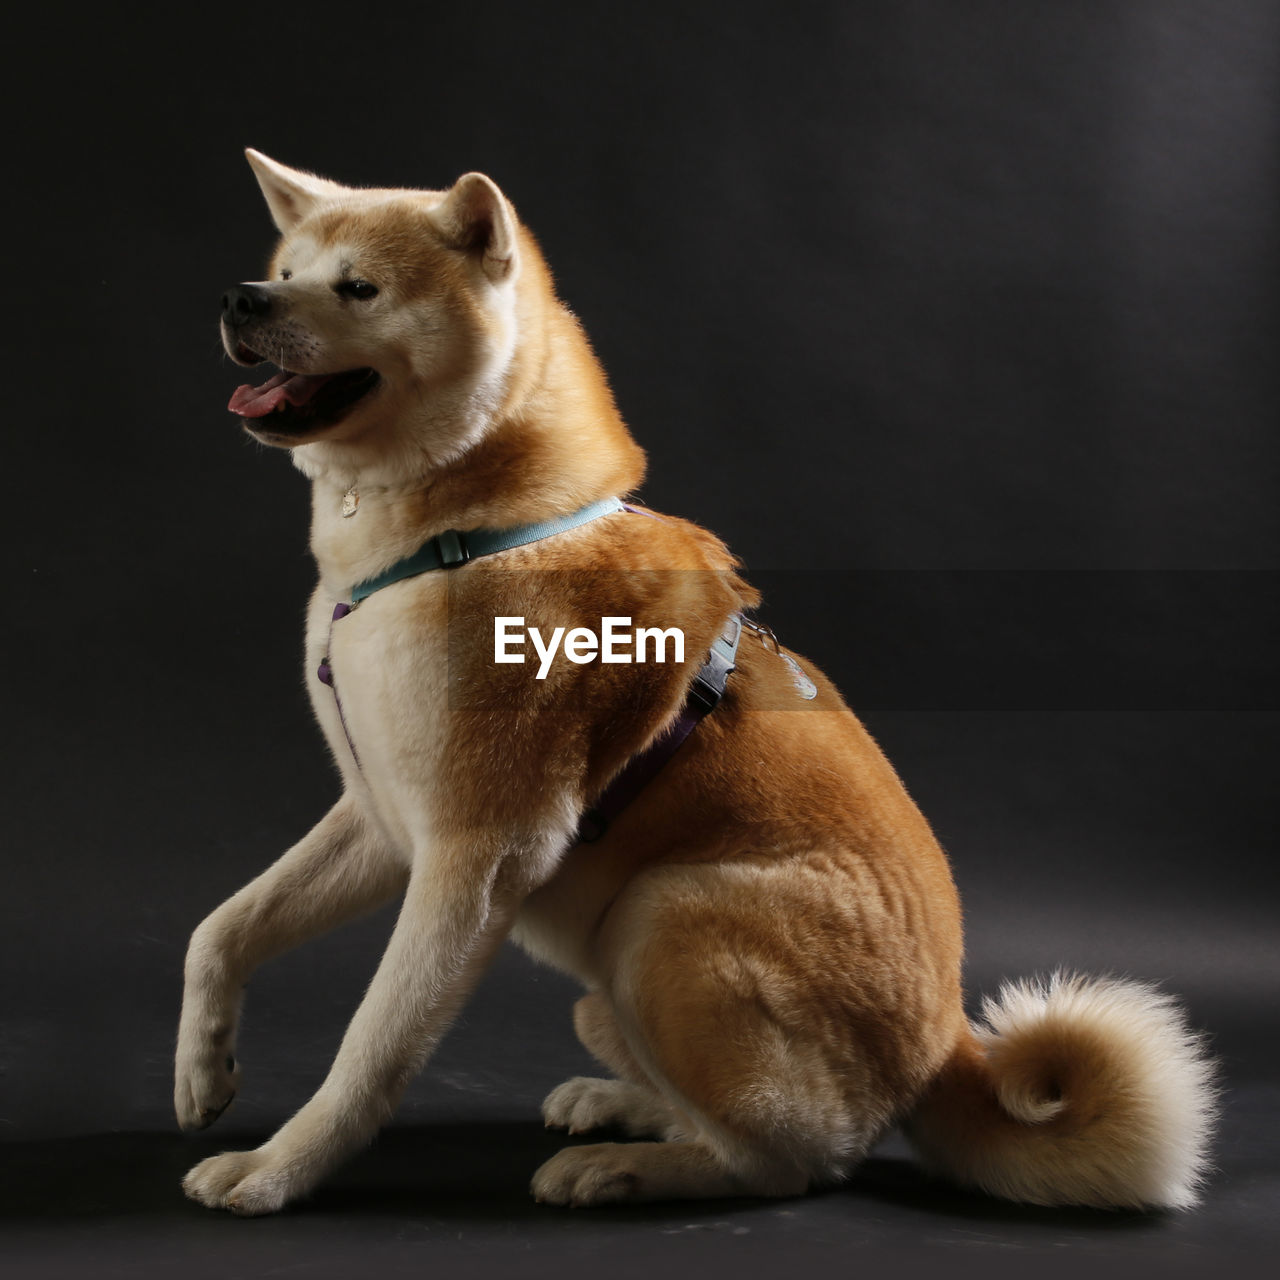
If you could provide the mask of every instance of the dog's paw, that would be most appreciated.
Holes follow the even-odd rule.
[[[241,1076],[240,1064],[229,1046],[230,1038],[203,1037],[199,1045],[188,1043],[188,1038],[180,1038],[175,1071],[174,1105],[178,1122],[183,1131],[201,1130],[213,1124],[231,1105],[239,1088]]]
[[[641,1198],[640,1176],[631,1157],[632,1148],[625,1144],[600,1144],[565,1148],[539,1168],[532,1180],[530,1191],[537,1202],[576,1208],[619,1202]]]
[[[224,1153],[207,1159],[192,1168],[183,1180],[182,1187],[188,1197],[210,1208],[222,1208],[243,1216],[256,1216],[276,1212],[310,1188],[295,1172],[278,1162],[268,1144],[251,1151]]]
[[[651,1090],[624,1081],[576,1076],[554,1089],[543,1102],[542,1115],[547,1128],[564,1129],[571,1134],[585,1133],[603,1127],[615,1127],[623,1129],[633,1136],[672,1136],[678,1128],[675,1113]]]

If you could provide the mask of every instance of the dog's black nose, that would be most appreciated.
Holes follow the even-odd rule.
[[[238,284],[222,295],[222,318],[228,326],[235,327],[266,314],[270,310],[271,300],[269,292],[265,287],[255,284]]]

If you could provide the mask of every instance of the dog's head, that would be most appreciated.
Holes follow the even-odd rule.
[[[265,280],[237,284],[223,295],[221,331],[226,352],[241,366],[273,362],[279,371],[258,386],[241,386],[228,405],[253,435],[267,444],[289,447],[322,442],[325,451],[413,455],[435,466],[456,456],[477,438],[501,401],[515,348],[521,261],[536,250],[524,237],[510,204],[492,181],[478,172],[465,175],[447,192],[355,189],[287,167],[251,149],[247,154],[281,237]]]

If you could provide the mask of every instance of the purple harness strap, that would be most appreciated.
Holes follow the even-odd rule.
[[[580,819],[577,835],[578,842],[593,842],[601,838],[613,822],[660,771],[694,730],[701,719],[715,709],[724,693],[728,675],[734,670],[734,661],[742,624],[741,614],[734,613],[694,679],[684,706],[675,721],[643,751],[632,757]],[[318,679],[332,689],[342,729],[358,769],[362,766],[350,732],[330,660],[334,624],[350,614],[354,606],[346,603],[337,603],[332,614],[326,651],[317,669]],[[659,515],[626,503],[623,510],[665,523]]]
[[[343,732],[356,765],[360,768],[360,760],[348,726],[338,688],[334,678],[329,656],[332,647],[333,625],[352,612],[352,606],[345,603],[338,603],[335,607],[331,618],[325,654],[318,667],[317,674],[319,680],[332,689]]]
[[[694,679],[684,705],[677,719],[645,749],[630,759],[580,819],[577,834],[577,842],[590,843],[601,838],[612,823],[663,768],[706,715],[715,709],[724,694],[728,676],[732,671],[742,625],[742,616],[735,612],[729,618],[721,635]]]

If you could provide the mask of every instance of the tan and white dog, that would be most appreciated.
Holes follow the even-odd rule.
[[[245,1214],[271,1213],[303,1195],[382,1126],[506,936],[584,983],[574,1026],[612,1078],[568,1080],[545,1099],[546,1123],[577,1133],[608,1125],[651,1140],[568,1146],[533,1175],[535,1197],[566,1206],[685,1197],[793,1195],[842,1177],[892,1124],[901,1123],[933,1169],[995,1194],[1048,1205],[1187,1206],[1198,1197],[1213,1113],[1212,1066],[1171,1000],[1141,983],[1065,978],[1006,987],[973,1027],[962,1010],[960,909],[946,859],[891,767],[829,682],[808,665],[817,696],[800,697],[794,660],[745,631],[724,699],[595,844],[576,841],[578,819],[612,778],[679,716],[696,670],[729,617],[758,600],[717,538],[680,519],[621,511],[544,540],[396,582],[331,624],[354,588],[447,530],[501,529],[560,516],[639,485],[644,467],[581,327],[557,298],[539,248],[493,181],[473,172],[445,192],[352,189],[247,153],[281,237],[265,281],[237,286],[224,299],[223,342],[236,363],[276,362],[279,375],[236,392],[230,406],[257,439],[287,448],[313,487],[312,546],[320,574],[307,621],[306,664],[315,711],[344,778],[343,796],[308,836],[205,920],[190,940],[174,1096],[182,1127],[203,1128],[224,1112],[241,1081],[234,1055],[242,987],[258,964],[399,894],[404,901],[387,950],[320,1090],[261,1148],[204,1159],[183,1182],[194,1200]],[[566,629],[617,614],[685,632],[684,662],[556,662],[540,681],[532,667],[494,663],[493,619],[511,615]],[[314,677],[322,658],[331,661],[342,702]]]

